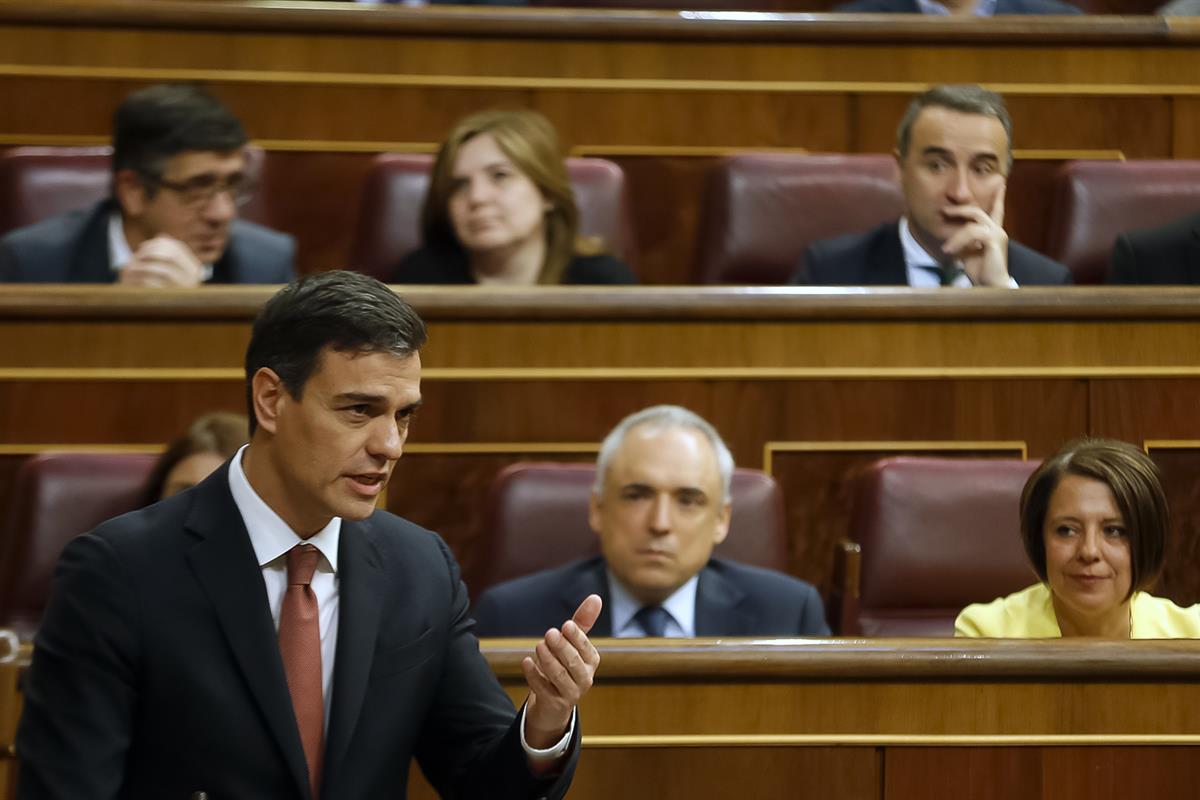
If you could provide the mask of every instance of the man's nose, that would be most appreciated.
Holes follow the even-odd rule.
[[[947,190],[947,196],[954,204],[966,204],[970,202],[972,197],[969,181],[969,176],[966,169],[956,169],[948,180]]]
[[[382,457],[392,461],[398,460],[401,456],[406,438],[406,431],[393,419],[381,417],[373,428],[367,443],[369,454]]]
[[[204,218],[214,222],[228,222],[235,218],[237,213],[237,206],[232,189],[221,189],[216,191],[203,208]]]
[[[670,532],[672,526],[671,517],[671,498],[665,494],[660,494],[655,497],[650,513],[650,528],[652,532],[659,534],[665,534]]]

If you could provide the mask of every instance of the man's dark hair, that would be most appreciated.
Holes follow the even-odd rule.
[[[252,393],[252,380],[258,370],[266,366],[275,372],[290,395],[299,400],[326,347],[339,352],[384,352],[404,357],[416,354],[427,339],[425,325],[413,308],[381,282],[364,274],[338,270],[313,275],[287,285],[267,302],[255,320],[245,362],[246,388],[250,434],[255,432],[257,425]]]
[[[161,178],[168,159],[186,151],[208,151],[227,152],[237,150],[246,144],[247,136],[239,120],[214,97],[199,87],[186,84],[159,84],[132,93],[118,106],[113,119],[113,173],[127,168],[154,178]]]
[[[939,85],[917,95],[911,100],[897,129],[897,150],[901,159],[907,158],[912,128],[921,111],[930,107],[938,107],[960,112],[994,117],[1000,121],[1007,137],[1008,153],[1005,174],[1012,170],[1012,123],[1003,96],[974,84],[961,85]]]

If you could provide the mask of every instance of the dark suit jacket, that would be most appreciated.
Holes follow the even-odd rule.
[[[997,0],[995,15],[1067,15],[1084,13],[1080,7],[1056,0]],[[834,7],[834,13],[903,13],[918,14],[923,13],[915,0],[857,0]]]
[[[792,636],[829,635],[820,597],[811,584],[778,572],[714,558],[700,571],[697,592],[695,624],[697,636]],[[607,574],[603,558],[598,556],[499,584],[485,591],[478,599],[474,609],[478,636],[540,636],[551,627],[562,623],[548,623],[566,610],[566,620],[589,594],[599,594],[605,605],[590,635],[601,637],[612,635]]]
[[[106,523],[70,543],[62,556],[25,685],[25,705],[17,739],[20,800],[47,798],[185,798],[200,789],[216,800],[309,798],[307,772],[260,568],[228,486],[227,465],[193,489]],[[339,626],[321,796],[330,800],[403,797],[412,755],[442,796],[528,798],[565,793],[577,746],[562,777],[534,778],[529,773],[513,708],[478,649],[467,613],[468,600],[455,561],[437,535],[378,510],[366,522],[343,522],[339,547]]]
[[[1112,284],[1154,284],[1177,285],[1200,284],[1200,215],[1192,215],[1160,227],[1129,232],[1118,236],[1112,252],[1108,282]]]
[[[11,232],[0,238],[0,282],[45,283],[114,283],[116,276],[110,265],[108,237],[109,218],[116,201],[105,200],[88,209],[69,212]],[[213,266],[212,283],[263,284],[287,283],[294,278],[295,243],[292,237],[245,221],[233,221],[226,251]]]
[[[857,286],[888,285],[907,286],[907,272],[897,222],[888,222],[864,234],[854,234],[817,242],[807,249],[791,283],[800,285],[836,285]],[[1063,285],[1072,283],[1071,274],[1067,267],[1010,240],[1008,255],[1008,271],[1020,286],[1045,285]]]
[[[388,282],[398,284],[468,285],[476,282],[470,271],[467,255],[460,249],[422,247],[405,256],[396,268]],[[630,267],[612,255],[601,254],[590,256],[576,256],[568,264],[561,283],[565,285],[631,285],[637,283],[637,279]]]

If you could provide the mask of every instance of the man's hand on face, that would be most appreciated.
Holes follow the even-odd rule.
[[[1005,287],[1009,285],[1009,274],[1007,269],[1008,237],[1003,228],[1005,190],[1007,186],[1002,185],[996,195],[989,213],[975,205],[951,206],[945,210],[946,215],[963,219],[966,224],[952,235],[943,245],[942,250],[947,256],[959,260],[974,285]]]
[[[570,620],[559,629],[550,629],[536,646],[534,656],[523,659],[522,667],[530,692],[525,711],[525,739],[534,749],[547,749],[560,740],[567,730],[574,708],[591,686],[600,657],[587,635],[599,616],[602,606],[601,598],[593,593],[583,601]]]
[[[160,235],[145,241],[140,245],[130,261],[120,270],[119,282],[126,285],[148,287],[195,287],[200,285],[203,279],[204,267],[186,244],[169,236]]]

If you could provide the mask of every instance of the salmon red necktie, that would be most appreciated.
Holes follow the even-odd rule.
[[[314,800],[319,797],[323,749],[324,715],[321,650],[317,599],[310,584],[320,557],[320,551],[310,544],[300,544],[287,553],[287,586],[282,605],[278,635],[282,659],[307,765]]]

